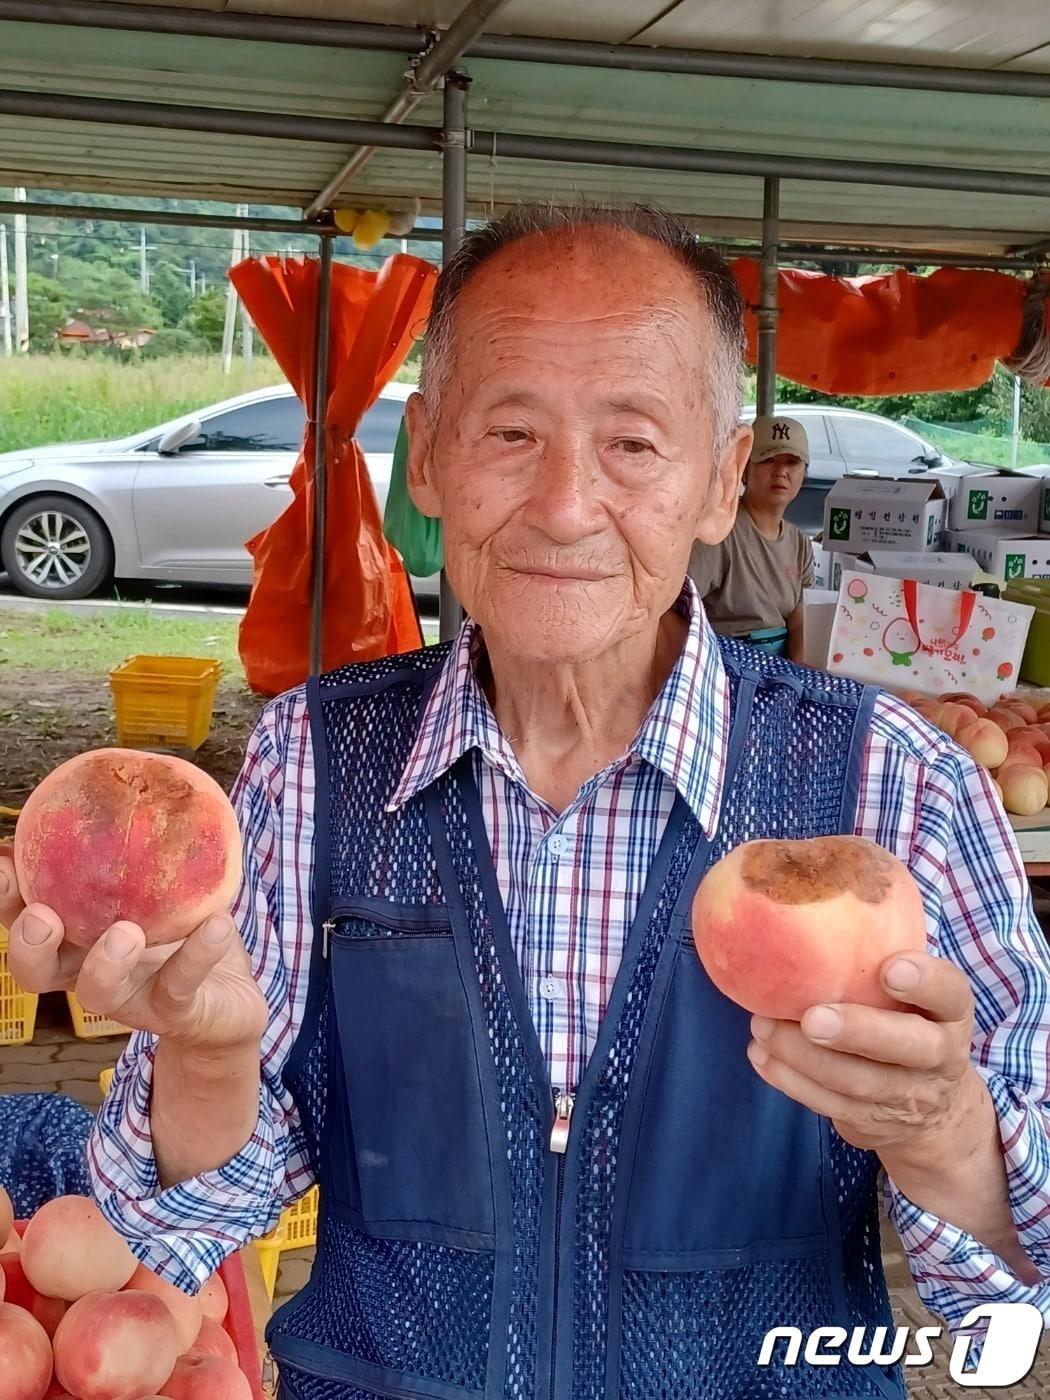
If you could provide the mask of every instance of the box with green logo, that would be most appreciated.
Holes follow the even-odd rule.
[[[1034,533],[1039,529],[1042,505],[1043,481],[1040,477],[1007,472],[979,471],[961,478],[949,504],[948,527],[954,530],[974,530],[1009,531],[1017,534]]]
[[[1040,533],[1050,534],[1050,477],[1044,477],[1041,482],[1042,490],[1041,513],[1039,529]]]
[[[1050,579],[1050,535],[1013,535],[1006,533],[977,530],[973,531],[959,531],[949,530],[947,536],[950,551],[970,554],[985,572],[996,578],[1008,582],[1023,578]]]
[[[822,540],[825,549],[855,555],[872,550],[915,551],[936,551],[941,545],[947,503],[942,485],[934,479],[897,480],[845,476],[835,483],[826,499]]]

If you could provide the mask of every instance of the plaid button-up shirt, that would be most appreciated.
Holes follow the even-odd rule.
[[[432,783],[465,753],[472,753],[492,857],[534,1018],[555,1087],[574,1088],[595,1041],[632,919],[677,793],[710,835],[718,821],[728,740],[729,694],[718,648],[690,584],[679,603],[690,619],[684,650],[627,753],[587,782],[561,814],[533,795],[475,677],[477,629],[466,624],[427,703],[412,751],[391,804],[396,807]],[[310,896],[315,849],[313,760],[304,692],[298,689],[271,703],[253,735],[235,794],[245,841],[245,880],[234,911],[269,1006],[257,1127],[246,1147],[225,1166],[161,1192],[148,1129],[154,1042],[147,1034],[132,1037],[91,1141],[91,1163],[101,1207],[146,1260],[183,1287],[204,1277],[226,1254],[273,1224],[281,1207],[301,1194],[312,1181],[296,1109],[280,1075],[303,1019],[312,939]],[[1013,833],[985,775],[965,754],[901,703],[884,694],[876,701],[865,753],[855,832],[880,843],[907,863],[923,891],[930,948],[967,972],[976,1000],[973,1060],[987,1084],[997,1111],[1015,1224],[1030,1257],[1050,1279],[1050,958],[1034,914]],[[1035,1300],[1050,1323],[1050,1286],[1027,1288],[975,1238],[914,1205],[888,1183],[889,1206],[923,1300],[956,1324],[977,1301]]]

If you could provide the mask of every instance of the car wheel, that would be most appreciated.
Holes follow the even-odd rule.
[[[24,595],[56,600],[83,599],[94,592],[111,576],[114,558],[112,541],[105,527],[93,511],[79,502],[61,496],[42,496],[24,502],[13,511],[5,524],[0,542],[0,558],[13,586]]]

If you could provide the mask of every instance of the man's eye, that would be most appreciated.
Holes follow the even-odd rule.
[[[495,434],[501,441],[510,445],[515,445],[527,441],[529,435],[524,430],[514,429],[496,429]]]
[[[646,441],[634,439],[620,439],[614,444],[617,448],[629,455],[640,455],[650,450],[650,444]]]

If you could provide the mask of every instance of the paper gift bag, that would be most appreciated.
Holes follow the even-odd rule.
[[[933,696],[964,690],[989,703],[1015,687],[1033,609],[1023,605],[991,599],[971,591],[959,591],[881,576],[844,570],[832,628],[827,670],[894,691],[916,691]]]

